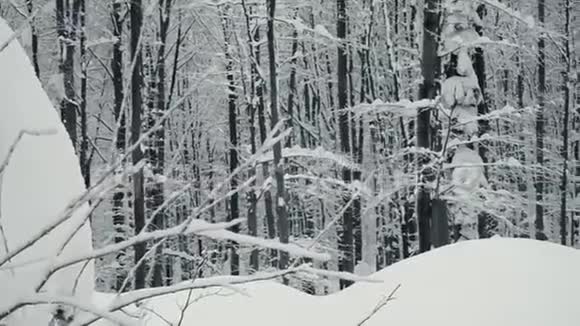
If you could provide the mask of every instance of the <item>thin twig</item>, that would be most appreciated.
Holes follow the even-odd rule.
[[[388,296],[383,298],[377,305],[369,315],[365,317],[362,321],[357,324],[357,326],[361,326],[367,322],[369,320],[375,315],[385,306],[391,301],[395,299],[394,294],[398,291],[402,284],[398,284],[396,288],[392,290],[392,291]]]

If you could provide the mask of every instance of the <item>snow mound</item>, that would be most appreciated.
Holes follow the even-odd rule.
[[[262,282],[229,288],[197,290],[190,294],[186,292],[149,300],[140,311],[145,313],[139,325],[168,325],[167,321],[176,325],[182,318],[182,325],[200,325],[297,326],[318,326],[322,325],[345,326],[357,325],[369,315],[381,301],[400,285],[392,300],[365,322],[364,326],[383,325],[412,326],[427,325],[468,326],[541,326],[550,325],[567,326],[578,325],[577,296],[580,291],[580,282],[576,281],[580,271],[580,255],[577,250],[545,242],[531,240],[494,238],[487,240],[469,241],[447,246],[400,262],[374,274],[370,278],[383,280],[383,283],[358,283],[345,290],[329,296],[310,296],[274,282]],[[97,299],[103,307],[112,298],[108,295],[98,294]],[[185,306],[189,294],[190,304],[182,315],[181,308]],[[135,313],[137,308],[129,308]],[[108,325],[105,321],[99,325]]]
[[[341,325],[355,325],[359,320],[357,316],[371,311],[383,297],[388,295],[398,284],[402,285],[395,295],[396,299],[390,302],[365,324],[365,326],[381,325],[414,326],[418,325],[477,326],[503,325],[518,326],[554,325],[563,326],[577,325],[580,318],[577,312],[578,298],[580,287],[577,276],[580,271],[580,253],[575,249],[540,241],[521,239],[495,239],[468,241],[444,247],[401,262],[376,273],[374,277],[384,280],[382,284],[358,284],[335,295],[330,301],[347,304],[351,311],[343,314]]]
[[[0,223],[2,227],[0,234],[0,262],[6,258],[6,254],[21,246],[51,223],[55,221],[70,202],[85,190],[78,162],[69,138],[56,111],[35,75],[28,57],[17,41],[12,41],[0,54],[0,162],[8,162],[1,178]],[[4,264],[0,266],[0,313],[12,305],[15,301],[23,296],[32,294],[51,262],[49,258],[55,257],[74,224],[82,223],[87,207],[75,213],[69,222],[58,227],[33,245]],[[57,272],[41,290],[47,294],[57,296],[70,296],[74,293],[79,300],[90,301],[93,290],[93,266],[90,262],[84,269],[82,263]],[[47,307],[36,306],[23,309],[9,317],[8,325],[47,325],[51,317]],[[76,236],[72,238],[63,251],[61,257],[89,252],[92,248],[90,227],[85,223]],[[0,44],[5,43],[13,33],[5,21],[0,18]],[[22,138],[15,147],[14,145],[20,134]],[[78,279],[77,288],[73,288]]]

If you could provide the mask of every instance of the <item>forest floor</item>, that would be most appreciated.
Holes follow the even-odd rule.
[[[179,293],[151,300],[140,307],[128,309],[142,316],[139,325],[180,325],[207,325],[306,326],[331,325],[335,326],[378,325],[414,326],[427,324],[455,326],[463,325],[478,326],[502,325],[519,326],[547,325],[570,326],[578,324],[577,304],[580,282],[575,281],[580,273],[580,254],[577,250],[549,243],[532,240],[495,238],[487,240],[466,241],[438,249],[395,264],[370,276],[369,279],[381,282],[359,282],[340,292],[325,296],[312,296],[273,281],[260,282],[239,286]],[[99,293],[95,298],[98,304],[104,306],[112,299],[111,295]],[[190,305],[183,311],[186,301]]]

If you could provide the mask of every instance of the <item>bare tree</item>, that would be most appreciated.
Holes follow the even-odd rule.
[[[439,29],[440,0],[426,0],[424,7],[422,69],[422,73],[423,79],[420,90],[420,98],[425,99],[433,99],[436,94],[436,78],[440,70],[440,62],[437,54]],[[416,208],[419,230],[419,248],[420,252],[425,252],[431,249],[431,195],[424,183],[428,182],[432,177],[431,173],[428,168],[424,168],[430,160],[424,155],[419,155],[419,182],[417,194]],[[430,108],[420,108],[417,115],[416,146],[427,150],[431,148],[431,125],[430,127],[431,113]]]
[[[142,4],[142,0],[133,0],[130,5],[131,36],[130,43],[130,47],[133,69],[131,75],[131,107],[132,111],[131,118],[131,141],[133,145],[138,144],[141,137],[142,109],[142,97],[141,88],[143,87],[142,64],[141,39],[141,34],[143,19]],[[144,178],[142,166],[133,175],[133,208],[135,231],[136,234],[140,233],[145,226]],[[145,288],[146,284],[146,267],[142,260],[146,252],[146,243],[142,242],[134,245],[134,260],[136,265],[135,278],[135,289]],[[134,146],[131,153],[133,165],[137,165],[144,157],[141,146]]]
[[[234,172],[238,167],[239,163],[238,154],[238,122],[236,102],[237,100],[236,88],[234,76],[234,62],[231,51],[231,42],[233,42],[232,31],[229,20],[226,16],[230,13],[224,12],[223,24],[225,45],[226,65],[226,76],[228,83],[228,118],[230,143],[229,158],[230,172]],[[237,251],[237,243],[231,241],[230,246],[230,273],[233,275],[239,275],[239,255]],[[239,216],[239,196],[235,192],[230,198],[230,212],[228,216],[228,221],[236,220]],[[231,181],[231,188],[234,189],[238,187],[238,178],[234,177]],[[235,227],[231,230],[239,233],[239,228]]]
[[[288,243],[289,239],[288,220],[285,183],[284,176],[285,172],[282,157],[282,144],[278,142],[273,145],[274,161],[273,159],[276,187],[276,209],[278,233],[280,242],[284,243]],[[278,102],[278,94],[276,58],[275,44],[276,44],[274,19],[276,10],[276,0],[267,0],[267,12],[268,16],[267,25],[268,52],[270,80],[270,97],[271,119],[272,128],[277,125],[279,121]],[[285,269],[288,265],[288,256],[287,252],[279,252],[278,269]]]
[[[488,100],[486,93],[487,82],[486,81],[486,71],[485,56],[483,48],[480,46],[475,49],[475,53],[473,57],[473,64],[483,98],[477,108],[477,112],[479,116],[484,116],[489,113]],[[494,221],[487,212],[480,212],[478,215],[478,232],[479,238],[488,238],[492,236],[495,225]],[[478,145],[478,149],[479,155],[484,163],[488,163],[489,162],[487,145],[488,147],[490,145],[486,142],[480,142]],[[478,134],[480,137],[489,132],[490,128],[489,121],[486,119],[480,119],[478,122]],[[480,19],[483,20],[487,13],[487,9],[483,3],[477,7],[477,12]],[[475,29],[479,36],[483,36],[483,26],[475,25]],[[486,178],[490,177],[486,166],[484,169]]]
[[[56,18],[57,32],[59,39],[60,58],[59,71],[62,74],[64,86],[64,97],[61,101],[61,113],[63,122],[75,149],[77,149],[77,108],[78,104],[76,96],[74,63],[76,36],[76,30],[78,22],[80,0],[74,0],[71,7],[71,0],[56,0]]]
[[[348,102],[347,75],[346,24],[347,26],[346,0],[337,0],[337,36],[340,41],[338,48],[337,84],[338,90],[338,108],[340,143],[340,147],[342,152],[347,155],[351,154],[349,121]],[[353,272],[355,263],[354,250],[354,235],[353,210],[350,204],[345,211],[342,218],[342,227],[340,239],[340,248],[342,256],[339,262],[339,270],[346,272]],[[345,183],[350,183],[352,180],[352,171],[345,166],[342,170],[342,178]],[[341,280],[341,289],[352,284],[347,280]],[[348,203],[350,199],[346,198],[343,200]]]
[[[115,121],[118,126],[117,133],[114,137],[116,140],[115,146],[119,156],[124,153],[126,145],[126,117],[123,104],[124,100],[123,69],[123,46],[122,42],[124,19],[121,18],[122,3],[113,0],[111,9],[112,31],[114,39],[112,52],[111,67],[112,78],[114,98],[114,109],[113,109]],[[126,221],[124,210],[124,204],[125,192],[119,188],[113,195],[113,210],[112,208],[114,230],[115,234],[114,241],[118,243],[124,240],[124,228]],[[116,277],[116,290],[122,290],[121,287],[125,278],[123,271],[124,252],[120,251],[116,258],[120,265]]]
[[[564,126],[562,132],[563,143],[561,151],[561,155],[563,159],[560,200],[560,227],[561,245],[567,245],[568,213],[567,208],[568,186],[569,144],[570,110],[571,110],[572,92],[573,86],[571,82],[573,73],[572,68],[573,59],[571,50],[572,46],[572,17],[571,13],[573,9],[571,0],[564,0],[565,22],[565,30],[564,51],[563,57],[566,68],[563,74],[564,102],[564,115],[563,120]],[[573,235],[573,226],[572,224],[570,230]],[[571,246],[575,245],[571,241]]]
[[[38,35],[34,17],[30,18],[31,34],[31,43],[32,57],[32,61],[36,76],[40,78],[40,68],[38,58]],[[27,0],[26,3],[29,16],[33,15],[33,0]]]
[[[544,211],[543,207],[544,193],[544,184],[545,180],[543,167],[544,163],[544,142],[545,126],[544,115],[546,91],[546,68],[545,35],[540,34],[538,44],[538,107],[536,115],[536,161],[538,168],[536,175],[535,185],[536,195],[535,238],[539,240],[547,240],[544,230]],[[545,0],[538,0],[538,20],[543,27],[545,21]]]

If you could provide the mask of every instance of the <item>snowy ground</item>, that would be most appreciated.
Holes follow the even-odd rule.
[[[58,220],[69,203],[83,192],[84,188],[77,157],[74,152],[71,142],[57,113],[41,86],[23,49],[14,41],[0,52],[0,161],[1,169],[0,234],[0,313],[9,308],[15,301],[31,295],[41,282],[52,263],[45,258],[56,257],[60,252],[59,247],[64,247],[60,258],[89,252],[91,248],[91,234],[87,222],[65,247],[65,241],[75,224],[83,225],[86,206],[75,212],[70,220],[43,236],[42,231]],[[92,261],[83,269],[82,262],[55,273],[41,289],[55,295],[71,295],[74,290],[78,299],[89,301],[92,292],[93,266]],[[7,325],[47,325],[49,317],[45,307],[35,306],[12,315],[12,321]],[[0,46],[14,34],[4,21],[0,18]],[[19,253],[6,262],[7,253]],[[27,243],[31,244],[26,250],[17,251]],[[76,290],[72,285],[78,277]],[[19,135],[22,139],[16,144]],[[33,238],[39,240],[32,243]]]
[[[363,325],[378,325],[416,326],[420,325],[475,326],[507,325],[514,326],[578,325],[579,315],[578,309],[580,285],[577,279],[580,274],[580,254],[577,250],[549,243],[520,239],[492,239],[455,244],[403,261],[375,274],[370,278],[381,279],[383,283],[358,283],[347,289],[329,296],[313,297],[271,281],[237,286],[234,290],[225,288],[195,291],[189,296],[190,304],[183,315],[182,325],[195,325],[308,326],[330,325],[337,326],[357,326],[386,297],[400,284],[393,300],[389,302]],[[140,325],[177,325],[189,294],[185,292],[148,301]],[[103,306],[111,299],[110,295],[98,294],[95,299]],[[137,313],[134,307],[130,311]],[[103,321],[100,325],[109,325]]]
[[[343,291],[327,296],[311,296],[271,281],[173,294],[147,301],[139,307],[130,307],[127,313],[142,316],[136,325],[179,325],[318,326],[322,325],[343,326],[359,325],[392,291],[400,285],[393,299],[363,324],[368,326],[377,325],[416,326],[420,325],[473,326],[546,326],[577,326],[580,319],[578,308],[580,289],[580,255],[577,250],[544,242],[519,239],[493,239],[454,244],[398,263],[371,276],[381,283],[358,283]],[[2,164],[3,171],[0,206],[2,230],[0,248],[0,261],[56,219],[69,202],[83,191],[77,158],[57,114],[40,85],[23,50],[15,42],[0,53],[0,163],[10,157],[9,164]],[[58,228],[0,266],[0,313],[24,297],[32,296],[51,264],[46,258],[57,254],[70,228],[69,224]],[[50,294],[68,296],[74,291],[68,287],[81,271],[77,264],[56,274],[43,288]],[[46,307],[34,306],[13,316],[6,325],[46,325],[49,317]],[[80,254],[91,250],[89,229],[86,224],[63,252],[63,256]],[[94,272],[90,263],[80,277],[75,294],[79,300],[91,300]],[[93,296],[95,304],[105,308],[115,296],[97,293]],[[13,33],[4,22],[0,20],[0,45]],[[44,135],[25,135],[12,154],[11,145],[22,131]],[[76,223],[84,221],[81,212],[76,212],[71,221]],[[103,321],[99,325],[110,325]]]

